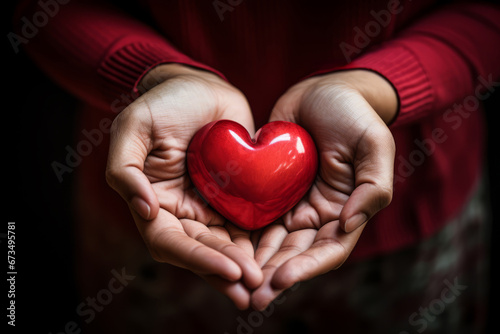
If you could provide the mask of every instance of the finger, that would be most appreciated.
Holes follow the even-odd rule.
[[[185,218],[194,220],[210,226],[223,226],[226,220],[215,211],[211,209],[208,205],[200,196],[192,185],[187,177],[178,177],[174,178],[152,183],[152,186],[157,196],[162,208],[168,211],[180,219]],[[226,233],[228,232],[224,229]]]
[[[239,310],[245,310],[249,308],[250,304],[250,292],[246,286],[240,281],[234,282],[228,281],[223,279],[218,276],[210,275],[206,276],[200,275],[205,281],[218,291],[227,296],[235,305]]]
[[[224,255],[236,263],[241,268],[242,274],[242,279],[249,288],[255,288],[261,284],[263,277],[262,271],[255,261],[252,256],[248,255],[246,251],[235,244],[231,241],[222,239],[211,233],[208,227],[198,222],[187,219],[182,219],[181,221],[182,225],[188,236],[198,241],[204,245]]]
[[[346,233],[339,228],[338,221],[334,221],[324,225],[318,233],[310,248],[286,261],[274,273],[270,284],[276,289],[285,289],[289,288],[298,282],[308,280],[339,267],[344,263],[352,251],[364,228],[360,228],[351,233]]]
[[[114,119],[111,131],[110,145],[106,170],[106,180],[111,187],[120,194],[133,210],[146,220],[154,218],[158,213],[159,207],[159,203],[151,184],[143,172],[144,162],[149,152],[151,124],[150,118],[144,116],[150,113],[134,113],[132,109],[125,109]]]
[[[251,239],[250,240],[251,235],[251,231],[246,231],[240,228],[235,225],[228,222],[225,224],[225,228],[228,233],[231,241],[245,251],[249,257],[254,258],[254,248]]]
[[[224,226],[214,225],[216,226],[210,226],[209,224],[208,228],[213,235],[223,240],[231,242],[231,238],[227,230]]]
[[[330,184],[325,183],[322,177],[318,177],[306,196],[290,211],[284,215],[284,222],[287,230],[292,231],[308,228],[320,229],[322,225],[331,221],[339,219],[339,216],[344,204],[348,200],[348,195],[331,187]]]
[[[255,256],[255,252],[258,246],[259,241],[263,231],[265,230],[263,229],[259,229],[251,232],[250,237],[252,245],[254,249],[254,258]]]
[[[234,121],[242,125],[249,133],[252,138],[255,133],[255,127],[253,117],[250,106],[245,96],[239,92],[233,91],[232,90],[231,94],[226,94],[224,98],[225,102],[221,106],[219,110],[219,115],[215,118],[220,119],[229,119]]]
[[[272,110],[269,118],[269,122],[278,121],[282,121],[297,122],[297,114],[301,96],[301,89],[298,89],[296,85],[286,91],[276,102]]]
[[[379,211],[388,205],[390,201],[390,190],[383,188],[376,184],[370,183],[364,183],[356,188],[351,195],[340,216],[341,228],[346,232],[351,232],[363,225]]]
[[[238,264],[220,252],[212,248],[207,246],[187,235],[178,219],[166,210],[160,210],[157,217],[149,221],[142,220],[137,214],[133,213],[137,227],[143,238],[152,256],[156,261],[168,263],[183,268],[205,275],[218,275],[227,280],[232,281],[236,281],[240,279],[242,275],[242,271]],[[207,229],[205,225],[198,223],[199,227]]]
[[[313,242],[317,231],[313,229],[306,229],[293,232],[287,235],[283,241],[279,249],[262,268],[264,276],[264,280],[260,287],[253,292],[251,298],[251,304],[254,309],[261,310],[265,309],[275,298],[284,291],[284,288],[278,287],[272,284],[273,277],[280,266],[287,261],[308,249]]]
[[[266,309],[284,290],[275,288],[271,283],[273,275],[277,268],[268,267],[264,269],[264,279],[262,285],[257,289],[252,292],[250,298],[250,306],[257,311],[261,311]]]
[[[360,140],[360,144],[358,148],[358,152],[354,162],[355,176],[356,181],[354,190],[345,204],[340,215],[340,226],[345,232],[350,232],[362,225],[379,211],[388,206],[392,199],[393,187],[394,162],[395,150],[393,138],[388,129],[379,127],[378,130],[370,129],[365,136],[370,138]]]
[[[312,194],[318,191],[315,185],[313,185],[306,196],[302,199],[289,211],[283,216],[283,221],[285,226],[288,231],[293,231],[301,229],[312,228],[319,229],[321,224],[320,217],[318,212],[311,202],[311,198],[315,196]],[[321,198],[321,202],[327,202],[325,198]]]
[[[290,259],[308,249],[312,244],[318,231],[314,229],[305,229],[303,230],[296,231],[288,234],[283,241],[278,251],[266,262],[262,268],[263,270],[269,268],[275,268],[281,266],[285,262]]]
[[[258,265],[261,267],[268,262],[271,257],[276,254],[288,234],[287,229],[281,224],[272,224],[264,229],[259,239],[257,247],[255,251],[255,259]]]

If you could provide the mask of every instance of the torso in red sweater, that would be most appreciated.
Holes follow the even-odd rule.
[[[429,236],[459,212],[469,197],[482,170],[484,133],[480,102],[494,89],[500,75],[500,12],[498,8],[477,4],[453,4],[442,8],[433,1],[355,1],[319,4],[296,1],[144,1],[142,20],[98,2],[76,0],[60,6],[59,13],[25,46],[33,58],[48,74],[71,92],[82,99],[86,105],[82,118],[82,129],[98,129],[101,119],[111,118],[136,94],[135,85],[148,68],[163,62],[179,62],[211,70],[223,76],[246,95],[252,108],[257,128],[265,124],[274,103],[285,90],[306,76],[349,68],[364,68],[376,71],[387,78],[397,90],[400,104],[399,116],[390,126],[396,142],[395,189],[393,202],[370,221],[351,257],[358,258],[395,250]],[[78,168],[83,192],[82,200],[93,202],[93,207],[122,225],[123,217],[131,219],[123,202],[106,184],[104,177],[107,146],[100,143]],[[28,17],[41,8],[28,5],[20,14]]]

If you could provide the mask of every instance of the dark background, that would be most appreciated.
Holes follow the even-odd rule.
[[[2,206],[3,216],[0,229],[0,233],[7,233],[7,222],[12,221],[16,222],[16,313],[16,328],[7,327],[6,309],[8,301],[6,281],[7,263],[7,241],[5,237],[0,238],[2,265],[1,318],[0,333],[24,333],[36,331],[43,334],[64,332],[64,325],[71,320],[76,320],[75,308],[82,301],[77,299],[73,271],[73,225],[71,201],[72,174],[66,174],[63,183],[59,182],[51,166],[54,160],[64,162],[66,154],[65,146],[74,147],[74,123],[76,116],[74,112],[77,101],[47,78],[31,61],[23,51],[16,55],[6,36],[13,29],[11,24],[15,0],[12,4],[4,4],[9,10],[4,11],[3,55],[5,60],[2,72],[6,74],[3,78],[2,136],[5,150],[2,159],[2,176],[6,183]]]
[[[6,233],[7,221],[16,221],[16,229],[16,333],[34,326],[38,333],[58,333],[67,321],[75,318],[75,308],[81,301],[76,300],[74,281],[72,270],[73,236],[73,226],[71,200],[72,175],[67,173],[60,184],[50,164],[55,160],[63,162],[66,155],[65,146],[74,147],[73,133],[74,113],[76,101],[44,76],[22,52],[15,56],[11,48],[8,52],[7,72],[8,76],[4,83],[4,101],[2,126],[6,151],[3,157],[3,177],[6,182],[6,202],[2,203],[5,215],[1,224],[0,233]],[[2,241],[2,259],[6,259],[7,251],[5,237]],[[2,310],[7,301],[6,290],[2,290]],[[6,260],[2,264],[2,278],[6,270]],[[5,311],[2,311],[2,326],[6,323]]]
[[[66,174],[63,183],[59,182],[51,166],[52,161],[64,161],[66,154],[65,146],[74,147],[75,100],[46,77],[23,52],[15,54],[8,40],[4,38],[4,72],[8,72],[3,82],[4,92],[2,120],[5,152],[2,159],[3,164],[2,175],[6,183],[2,206],[5,216],[0,224],[0,233],[6,233],[7,221],[16,221],[16,268],[18,273],[16,279],[16,332],[34,327],[38,333],[58,333],[64,330],[64,325],[71,320],[78,320],[75,315],[75,308],[81,301],[76,297],[73,273],[73,226],[71,196],[72,179],[71,174]],[[500,89],[497,89],[493,96],[486,101],[488,124],[488,162],[492,193],[491,198],[494,208],[500,197],[496,191],[500,185],[500,178],[498,173],[500,169],[499,148],[500,134],[495,117],[500,111]],[[499,299],[498,273],[492,272],[491,305],[493,308]],[[492,233],[492,255],[497,255],[499,247],[495,239],[499,229],[494,222]],[[5,25],[4,36],[12,29],[10,23],[12,11],[8,11]],[[0,292],[3,311],[7,306],[6,287]],[[2,257],[6,260],[7,244],[4,236],[1,240]],[[500,216],[497,210],[493,210],[495,223],[500,222]],[[492,329],[496,320],[496,310],[492,309]],[[2,326],[7,322],[2,310]],[[6,261],[2,265],[2,271],[6,273]]]

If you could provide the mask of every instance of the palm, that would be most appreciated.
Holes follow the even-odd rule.
[[[227,295],[240,307],[245,308],[249,301],[249,288],[254,288],[260,283],[262,275],[253,258],[254,253],[249,234],[236,228],[207,206],[197,194],[189,180],[185,163],[186,153],[190,140],[197,130],[209,122],[218,119],[232,119],[244,125],[249,131],[253,131],[252,119],[246,100],[239,92],[212,74],[195,74],[168,80],[150,90],[118,115],[115,121],[111,144],[108,179],[126,200],[131,187],[149,202],[147,219],[136,210],[131,210],[138,228],[153,257],[160,262],[166,262],[195,272]]]
[[[263,231],[256,252],[256,260],[263,268],[265,279],[264,284],[252,295],[254,306],[262,309],[281,292],[296,282],[309,279],[338,267],[346,260],[360,237],[363,227],[355,229],[360,222],[364,222],[390,202],[390,189],[380,185],[391,184],[394,149],[392,136],[387,128],[370,106],[358,93],[345,86],[320,86],[315,89],[303,89],[302,83],[294,87],[279,100],[271,116],[271,120],[281,119],[298,123],[309,131],[316,143],[320,161],[318,176],[307,195],[289,212],[283,216],[283,224],[278,223]]]

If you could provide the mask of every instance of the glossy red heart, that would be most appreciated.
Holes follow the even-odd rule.
[[[252,139],[246,129],[238,123],[228,120],[222,120],[208,123],[194,135],[187,152],[187,165],[190,178],[200,194],[213,208],[230,221],[246,230],[255,230],[270,224],[289,210],[305,195],[315,178],[317,172],[318,160],[315,144],[307,131],[295,123],[280,121],[272,122],[263,126]]]

